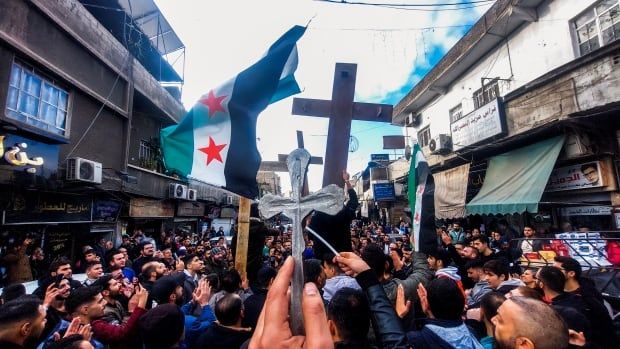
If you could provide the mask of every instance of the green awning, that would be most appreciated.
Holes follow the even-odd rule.
[[[553,138],[493,157],[489,161],[487,170],[483,185],[479,192],[466,206],[466,214],[508,214],[528,212],[534,213],[538,211],[538,205],[556,161],[564,142],[564,135]]]

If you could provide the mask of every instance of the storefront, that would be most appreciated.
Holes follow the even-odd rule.
[[[136,229],[141,229],[145,235],[150,236],[155,238],[160,236],[161,232],[165,232],[165,225],[174,225],[173,221],[175,212],[175,206],[173,201],[169,200],[160,200],[144,198],[131,198],[127,216],[121,218],[124,232],[131,234]]]

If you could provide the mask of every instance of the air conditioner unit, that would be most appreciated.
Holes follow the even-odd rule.
[[[193,189],[188,189],[187,194],[187,200],[192,201],[196,201],[197,199],[197,190]]]
[[[94,161],[76,157],[67,159],[67,168],[66,179],[70,181],[80,181],[92,183],[101,184],[102,182],[102,164]]]
[[[169,186],[168,196],[169,198],[180,199],[187,199],[188,195],[188,190],[187,186],[177,183],[170,183]]]
[[[406,122],[405,126],[410,127],[419,127],[422,122],[422,115],[420,114],[409,113],[406,117]]]
[[[226,197],[226,204],[228,205],[232,205],[233,203],[233,196],[229,195],[227,196]]]
[[[439,135],[431,139],[429,143],[429,149],[432,154],[438,154],[450,152],[452,150],[451,137],[445,134],[439,134]]]

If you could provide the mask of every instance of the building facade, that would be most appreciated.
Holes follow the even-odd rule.
[[[34,0],[8,0],[0,2],[0,134],[1,145],[0,182],[2,219],[0,230],[2,246],[27,233],[39,239],[48,254],[74,256],[81,245],[94,243],[100,236],[119,241],[121,233],[131,233],[136,227],[153,236],[170,229],[200,230],[212,207],[232,204],[225,192],[203,184],[186,182],[166,174],[159,147],[159,129],[179,122],[185,111],[179,99],[182,77],[163,57],[183,49],[183,45],[152,1],[131,2],[127,0],[70,0],[56,1]]]
[[[620,75],[620,13],[620,2],[613,0],[522,0],[516,1],[498,0],[469,31],[415,87],[395,106],[393,122],[405,126],[407,135],[415,134],[427,157],[435,179],[435,213],[438,220],[467,219],[471,225],[517,234],[525,224],[533,224],[541,231],[559,230],[571,223],[572,229],[613,230],[620,228],[620,204],[618,188],[619,124],[616,117],[619,113],[620,89],[618,82]]]

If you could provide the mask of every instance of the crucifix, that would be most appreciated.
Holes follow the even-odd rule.
[[[293,228],[292,241],[292,255],[295,261],[294,273],[291,288],[291,298],[290,319],[292,334],[297,335],[303,335],[303,316],[301,307],[302,291],[304,286],[303,263],[302,255],[305,248],[305,242],[301,223],[303,219],[315,210],[334,215],[341,210],[345,197],[342,189],[336,185],[330,185],[308,196],[302,197],[301,192],[309,162],[311,157],[307,150],[300,148],[290,153],[286,160],[292,187],[292,198],[286,198],[270,194],[265,195],[260,201],[259,208],[261,216],[269,218],[281,213],[291,219]]]
[[[393,105],[354,102],[354,97],[357,65],[350,63],[336,63],[332,94],[332,100],[325,100],[298,98],[294,98],[292,112],[295,115],[322,117],[329,117],[329,122],[325,162],[323,177],[323,186],[334,184],[340,185],[342,181],[341,171],[347,168],[348,154],[348,149],[352,120],[383,122],[391,122]]]
[[[259,170],[262,171],[285,172],[288,172],[287,161],[288,154],[278,154],[278,161],[262,161]],[[303,131],[297,130],[297,144],[299,149],[304,149]],[[323,158],[319,157],[311,156],[309,164],[323,164]],[[302,192],[302,196],[306,196],[309,193],[307,177],[304,177],[304,186]]]

